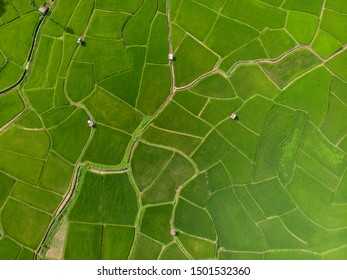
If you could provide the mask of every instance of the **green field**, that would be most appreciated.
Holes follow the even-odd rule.
[[[347,8],[343,0],[124,0],[52,0],[42,1],[0,0],[0,259],[165,260],[209,259],[239,260],[308,259],[347,259],[347,50]],[[44,4],[50,9],[47,15],[40,15],[38,7]]]

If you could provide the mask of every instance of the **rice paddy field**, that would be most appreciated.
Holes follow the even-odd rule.
[[[347,4],[340,0],[128,0],[64,0],[48,1],[0,0],[0,259],[157,259],[161,260],[218,259],[294,259],[347,259]],[[45,16],[37,10],[44,3],[49,10]]]

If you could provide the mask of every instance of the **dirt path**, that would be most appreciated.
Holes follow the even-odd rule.
[[[115,170],[104,170],[96,168],[91,167],[90,169],[89,167],[89,171],[92,171],[90,172],[102,175],[117,174],[122,174],[127,172],[128,170],[129,169]]]

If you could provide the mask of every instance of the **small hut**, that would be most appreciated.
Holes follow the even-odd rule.
[[[45,6],[43,5],[39,7],[39,11],[42,15],[46,15],[48,12],[48,8]]]
[[[171,237],[172,236],[176,236],[177,234],[176,230],[175,229],[171,229],[170,232]]]
[[[174,59],[174,55],[171,53],[170,52],[168,56],[169,60],[169,61],[173,61]]]
[[[95,121],[93,119],[89,119],[91,120],[88,120],[88,126],[90,127],[94,127],[95,125]]]
[[[78,44],[81,45],[83,44],[83,37],[79,37],[77,41]]]
[[[235,120],[237,117],[238,116],[234,113],[232,113],[230,117],[231,119]]]

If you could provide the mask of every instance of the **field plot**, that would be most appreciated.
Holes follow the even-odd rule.
[[[347,97],[346,46],[347,10],[343,1],[259,0],[78,0],[34,1],[7,0],[0,12],[0,259],[264,259],[347,259]],[[44,4],[50,9],[46,15],[40,15],[38,7]]]
[[[25,14],[19,15],[9,0],[10,9],[6,9],[6,12],[0,15],[0,23],[2,18],[5,23],[6,24],[0,25],[0,37],[1,35],[0,50],[1,56],[3,57],[0,66],[0,91],[4,90],[9,87],[18,82],[23,74],[25,69],[26,60],[27,58],[33,43],[35,30],[39,23],[39,14],[33,10]],[[17,3],[21,5],[25,6],[29,4],[25,5]]]

